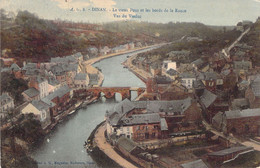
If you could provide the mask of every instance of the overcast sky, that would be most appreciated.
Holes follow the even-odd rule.
[[[89,22],[96,23],[120,20],[125,20],[125,18],[115,18],[114,14],[122,15],[123,14],[127,15],[127,19],[130,19],[129,14],[133,15],[137,14],[142,18],[135,18],[132,20],[141,21],[145,21],[161,23],[174,22],[178,21],[181,22],[200,22],[209,25],[234,25],[240,21],[247,20],[255,21],[260,14],[260,0],[0,0],[0,6],[6,10],[16,12],[20,10],[28,10],[29,12],[36,13],[39,17],[49,19],[58,19]],[[147,12],[129,11],[131,9],[162,9],[163,12]],[[113,7],[115,9],[128,9],[129,12],[112,12]],[[106,8],[106,11],[92,11],[92,8]],[[175,9],[187,11],[183,13],[175,12]],[[168,8],[168,13],[163,11]],[[171,8],[174,12],[169,12]],[[79,11],[74,11],[78,8]]]

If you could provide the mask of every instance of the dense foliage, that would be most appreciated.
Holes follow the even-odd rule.
[[[204,31],[204,36],[203,41],[189,41],[191,42],[185,41],[177,41],[173,43],[151,51],[149,52],[139,54],[138,57],[143,57],[147,59],[148,60],[153,60],[150,62],[156,62],[156,61],[160,62],[163,60],[169,59],[175,61],[179,63],[189,63],[203,56],[211,56],[215,53],[220,51],[225,47],[232,43],[240,34],[240,32],[235,30],[231,30],[229,31],[216,31],[213,33],[206,34],[208,33]],[[182,60],[176,60],[176,58],[170,58],[168,55],[169,52],[174,51],[180,51],[182,50],[186,50],[191,52],[190,57],[186,59]]]
[[[242,38],[241,42],[248,44],[249,46],[253,46],[251,50],[249,51],[249,55],[250,55],[252,60],[253,66],[257,66],[260,67],[260,19],[258,19],[253,25],[251,28],[250,32]]]
[[[0,85],[1,91],[1,95],[3,92],[7,92],[10,93],[10,96],[13,97],[16,104],[19,103],[23,102],[23,96],[20,94],[27,89],[28,89],[27,82],[25,80],[21,79],[16,79],[14,75],[7,72],[2,72],[1,75],[1,87]]]

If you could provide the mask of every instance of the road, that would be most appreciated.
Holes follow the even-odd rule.
[[[136,166],[129,162],[118,154],[109,143],[106,142],[106,137],[105,139],[104,133],[106,129],[105,124],[104,124],[98,128],[95,135],[95,139],[94,140],[96,144],[99,148],[101,150],[110,158],[113,160],[121,166],[125,168],[137,168]]]

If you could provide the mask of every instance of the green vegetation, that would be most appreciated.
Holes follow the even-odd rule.
[[[32,14],[27,11],[20,11],[17,15],[14,20],[3,20],[6,18],[4,10],[1,10],[1,16],[5,16],[1,22],[2,26],[1,33],[2,49],[6,49],[10,50],[7,56],[22,59],[42,61],[47,60],[51,57],[61,56],[62,55],[71,53],[73,49],[77,49],[80,45],[80,41],[71,36],[60,29],[54,24],[47,20],[39,19],[36,15]]]
[[[143,57],[152,62],[161,62],[164,60],[170,60],[175,61],[179,63],[189,63],[203,56],[207,56],[209,57],[213,55],[215,53],[220,51],[225,47],[232,43],[240,34],[240,32],[233,30],[224,32],[220,31],[214,31],[210,32],[210,31],[206,32],[202,30],[200,30],[204,32],[204,36],[203,41],[189,41],[191,42],[185,41],[177,41],[173,43],[151,51],[144,53],[139,54],[138,57]],[[182,58],[169,57],[168,53],[172,51],[180,51],[182,50],[186,50],[191,52],[190,56],[189,57],[184,59]]]
[[[28,89],[27,83],[26,81],[22,79],[18,79],[12,74],[6,72],[2,72],[1,75],[1,95],[3,92],[7,92],[10,93],[11,97],[15,98],[14,99],[14,103],[17,104],[19,104],[23,102],[23,96],[20,94],[27,89]]]
[[[251,28],[251,29],[248,34],[243,37],[241,41],[243,43],[245,43],[250,46],[253,46],[251,50],[250,48],[249,55],[251,56],[252,64],[253,62],[253,67],[256,66],[260,67],[260,35],[260,19],[258,19],[253,25]]]
[[[28,155],[28,147],[31,147],[31,145],[35,145],[44,138],[44,133],[41,127],[40,121],[39,121],[35,119],[33,114],[23,115],[21,115],[16,121],[12,112],[10,112],[8,116],[11,125],[10,128],[5,129],[1,131],[2,151],[2,167],[11,168],[21,167],[22,168],[34,168],[38,167],[36,161],[35,161],[29,156]],[[23,144],[17,142],[16,138],[18,138],[25,143],[21,143]]]

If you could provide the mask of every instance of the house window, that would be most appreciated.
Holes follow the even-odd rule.
[[[128,126],[127,129],[128,132],[130,130]]]

